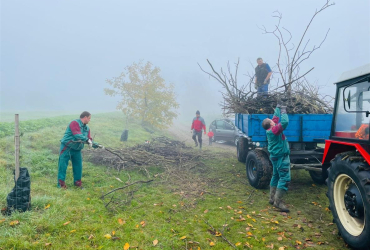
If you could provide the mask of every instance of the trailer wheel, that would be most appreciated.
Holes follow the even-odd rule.
[[[313,181],[317,184],[324,184],[327,178],[328,178],[328,174],[327,167],[323,166],[322,168],[322,172],[321,173],[316,171],[309,171],[309,173]]]
[[[335,223],[336,223],[339,232],[346,243],[359,249],[370,249],[370,166],[364,161],[362,157],[354,152],[345,152],[337,155],[333,160],[329,169],[328,183],[328,196]]]
[[[260,150],[251,150],[250,152],[249,150],[246,160],[246,169],[247,175],[250,185],[258,189],[262,189],[267,187],[269,185],[272,175],[272,165],[266,153]]]
[[[248,140],[246,138],[240,137],[237,143],[237,158],[239,162],[245,163],[248,151]]]

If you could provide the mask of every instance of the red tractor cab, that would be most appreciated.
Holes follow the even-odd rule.
[[[328,196],[332,213],[339,232],[342,237],[350,246],[361,249],[370,249],[370,142],[369,138],[370,112],[370,63],[364,66],[343,74],[340,81],[336,83],[336,95],[330,139],[325,141],[325,147],[322,164],[329,164],[327,184],[328,188],[327,196]]]

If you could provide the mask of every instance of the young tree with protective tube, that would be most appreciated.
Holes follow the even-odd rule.
[[[164,79],[160,75],[160,68],[153,66],[153,64],[149,62],[143,63],[142,61],[126,67],[124,71],[119,76],[105,81],[112,87],[103,89],[107,95],[114,96],[118,95],[122,97],[122,100],[118,103],[117,108],[125,113],[127,117],[132,118],[140,119],[143,124],[149,124],[154,127],[159,128],[166,128],[172,124],[172,120],[177,117],[176,109],[180,106],[176,101],[173,84],[166,83]]]

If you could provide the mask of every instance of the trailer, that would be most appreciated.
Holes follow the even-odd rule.
[[[316,183],[323,184],[327,177],[327,170],[329,164],[322,165],[321,160],[323,157],[325,140],[330,138],[330,129],[332,122],[332,114],[295,114],[293,115],[288,115],[289,119],[289,124],[284,133],[288,140],[291,153],[290,157],[292,170],[297,169],[304,169],[309,171],[311,177]],[[249,183],[256,188],[266,188],[269,184],[272,174],[272,165],[269,158],[269,154],[267,150],[267,143],[266,132],[262,127],[262,121],[266,118],[272,119],[273,115],[257,114],[242,114],[238,113],[235,117],[235,126],[244,133],[239,139],[237,146],[237,157],[240,162],[246,163],[246,170]]]

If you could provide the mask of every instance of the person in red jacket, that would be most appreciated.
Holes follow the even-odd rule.
[[[209,145],[212,145],[212,141],[214,134],[212,131],[212,129],[210,129],[210,130],[207,135],[208,135],[209,139]]]
[[[205,135],[206,133],[206,127],[204,119],[201,117],[200,116],[200,112],[198,111],[196,111],[196,116],[197,117],[193,118],[191,129],[191,133],[193,134],[192,139],[193,139],[195,143],[195,147],[197,147],[199,141],[199,149],[203,148],[202,147],[202,128],[204,132]],[[196,137],[198,137],[198,141],[197,143]]]

